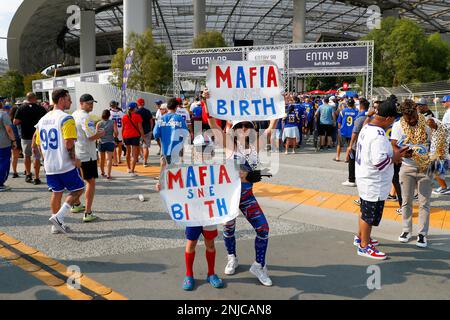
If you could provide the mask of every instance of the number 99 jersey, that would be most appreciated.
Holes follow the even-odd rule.
[[[47,175],[51,175],[67,173],[75,168],[65,144],[64,140],[72,139],[76,140],[77,138],[76,126],[73,117],[60,110],[54,110],[43,117],[36,126],[36,144],[40,146],[40,149],[44,157],[44,167]]]

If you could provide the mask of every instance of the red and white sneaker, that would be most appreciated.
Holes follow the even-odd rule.
[[[373,246],[369,244],[366,248],[362,248],[359,246],[358,245],[357,252],[358,255],[373,259],[378,260],[384,260],[387,258],[386,254],[378,250]]]
[[[355,234],[354,239],[353,245],[355,246],[359,246],[361,243],[361,239],[357,236]],[[379,245],[379,241],[375,239],[370,238],[370,245],[374,246],[378,246]]]

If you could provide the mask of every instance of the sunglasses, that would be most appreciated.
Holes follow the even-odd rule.
[[[239,123],[233,127],[235,128],[233,129],[244,129],[242,128],[249,129],[253,129],[254,127],[252,123],[246,122],[242,122],[244,123]]]

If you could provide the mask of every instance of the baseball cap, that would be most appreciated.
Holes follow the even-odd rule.
[[[182,99],[180,98],[176,98],[177,102],[180,104],[182,104]]]
[[[155,104],[158,105],[162,105],[163,103],[163,101],[161,100],[155,100]]]
[[[193,144],[195,147],[206,146],[212,145],[212,141],[210,137],[207,135],[199,135],[194,139]]]
[[[136,99],[138,100],[136,101],[139,106],[141,106],[145,105],[145,100],[142,98],[138,98],[140,99]]]
[[[450,101],[450,95],[447,95],[443,97],[442,101],[443,103],[448,102]]]
[[[81,103],[86,102],[93,102],[97,103],[97,102],[93,97],[92,95],[88,94],[84,94],[80,97],[80,101]]]
[[[119,104],[117,101],[113,100],[111,101],[110,102],[110,106],[118,106]]]
[[[401,113],[398,112],[396,103],[394,101],[390,100],[385,100],[387,101],[383,101],[378,108],[377,114],[382,117],[397,117],[401,116]]]
[[[426,99],[424,98],[420,98],[416,104],[419,105],[428,105],[428,103]]]
[[[127,107],[129,108],[127,109],[134,109],[138,107],[137,103],[135,102],[129,102]]]

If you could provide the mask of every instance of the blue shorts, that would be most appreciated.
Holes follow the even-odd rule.
[[[63,174],[48,175],[46,176],[47,180],[48,187],[54,192],[62,192],[67,189],[69,192],[73,192],[84,189],[85,186],[83,181],[77,168],[73,169],[73,170]]]
[[[381,201],[373,202],[367,201],[360,198],[361,204],[360,209],[361,207],[361,219],[371,226],[379,226],[380,223],[382,218],[385,202],[386,201]]]
[[[199,238],[201,234],[203,234],[204,238],[210,240],[215,239],[218,235],[217,227],[216,226],[208,227],[204,227],[201,226],[197,227],[186,227],[186,231],[185,232],[187,240],[193,241],[197,241]],[[205,228],[209,229],[211,230],[205,230]]]
[[[113,142],[109,142],[105,143],[101,143],[99,146],[99,152],[114,152],[115,147],[115,143]]]

